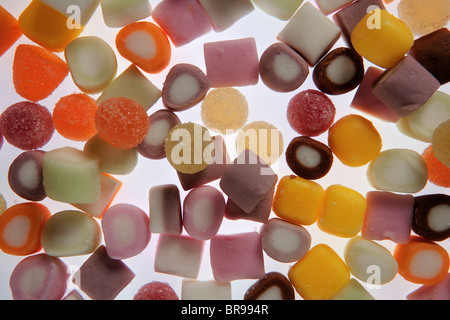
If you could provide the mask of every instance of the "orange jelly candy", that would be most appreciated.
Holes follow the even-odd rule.
[[[450,167],[448,167],[436,158],[432,149],[431,145],[426,148],[422,154],[423,159],[424,159],[428,169],[428,180],[432,183],[438,186],[445,187],[450,187]]]
[[[6,10],[0,5],[0,30],[2,30],[0,33],[0,57],[21,37],[22,33],[18,24],[17,20]]]

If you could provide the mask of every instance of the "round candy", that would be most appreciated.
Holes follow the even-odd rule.
[[[163,282],[153,281],[141,287],[136,294],[132,300],[179,300],[179,298],[173,289],[169,284]]]
[[[450,196],[445,194],[429,194],[414,198],[414,208],[412,224],[412,230],[418,235],[431,241],[442,241],[450,237]]]
[[[435,130],[432,136],[432,146],[434,154],[438,160],[448,167],[450,167],[450,147],[449,149],[450,143],[450,120],[447,120],[439,125]]]
[[[431,145],[426,148],[422,154],[422,156],[427,166],[428,170],[428,180],[432,183],[438,186],[445,187],[450,187],[450,167],[446,166],[435,157],[433,150]]]

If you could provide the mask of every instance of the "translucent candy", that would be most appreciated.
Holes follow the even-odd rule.
[[[174,290],[169,284],[162,282],[157,281],[153,281],[142,286],[134,296],[132,300],[179,300],[178,296]]]
[[[4,31],[0,34],[0,57],[22,36],[22,32],[15,17],[8,12],[7,10],[0,6],[0,29]]]
[[[437,127],[432,136],[432,146],[434,154],[438,160],[448,167],[450,167],[450,147],[449,149],[450,141],[450,120],[446,120],[446,121],[442,123]]]
[[[431,145],[426,148],[422,154],[422,156],[427,166],[428,170],[428,180],[432,183],[438,186],[446,187],[450,187],[450,167],[445,165],[435,157],[433,150]]]

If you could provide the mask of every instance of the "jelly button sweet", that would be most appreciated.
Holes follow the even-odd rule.
[[[143,285],[133,297],[133,300],[179,300],[179,298],[174,290],[168,283],[156,281],[153,281],[144,285]]]
[[[0,30],[4,30],[0,36],[0,57],[22,36],[22,32],[15,17],[9,13],[6,9],[0,6]]]
[[[358,280],[352,278],[349,282],[334,295],[329,299],[332,300],[376,300],[364,287]]]
[[[244,295],[244,300],[295,300],[295,294],[294,289],[287,278],[282,274],[278,272],[269,272],[262,278],[257,281],[249,288],[247,290]]]
[[[445,194],[430,194],[426,195],[415,197],[414,202],[414,210],[412,222],[412,230],[418,235],[430,241],[442,241],[450,237],[450,196]]]
[[[450,144],[450,119],[443,122],[437,127],[433,133],[431,143],[432,141],[432,146],[435,157],[441,162],[448,167],[450,167],[450,148],[448,147]]]
[[[196,280],[188,279],[182,279],[181,300],[232,300],[232,293],[231,282],[217,282],[213,280],[200,281]]]
[[[297,10],[303,2],[303,0],[253,0],[254,5],[268,14],[281,20],[285,21],[289,20],[292,16]]]
[[[250,13],[255,9],[251,0],[199,0],[201,5],[208,15],[211,22],[215,31],[218,32],[223,31],[229,28],[242,18]]]
[[[450,187],[450,168],[437,159],[433,152],[432,145],[429,145],[422,154],[422,156],[427,166],[428,170],[428,181],[438,186],[446,187]]]
[[[168,185],[162,185],[154,186],[150,189],[149,194],[150,225],[150,229],[152,233],[159,233],[180,235],[182,231],[182,209],[179,188],[175,185],[170,184]]]
[[[102,14],[105,25],[111,28],[119,28],[138,21],[149,17],[152,12],[152,6],[148,0],[135,0],[131,1],[117,0],[103,0],[100,2]]]

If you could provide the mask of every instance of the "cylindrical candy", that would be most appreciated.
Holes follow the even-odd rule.
[[[288,279],[282,274],[278,272],[269,272],[262,278],[257,281],[245,292],[244,296],[244,300],[295,300],[295,294],[294,289]]]
[[[413,231],[424,238],[433,241],[442,241],[450,237],[450,196],[445,194],[431,194],[415,197],[414,202],[414,210],[412,224]]]

